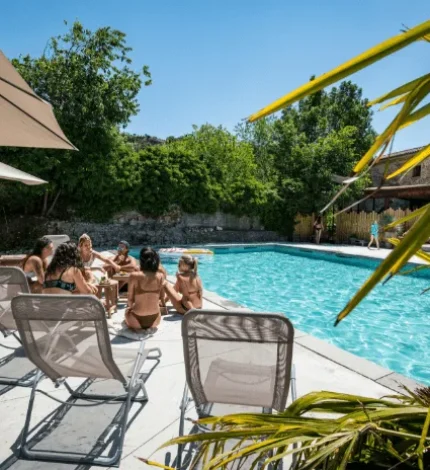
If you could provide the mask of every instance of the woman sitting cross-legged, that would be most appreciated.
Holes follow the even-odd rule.
[[[163,272],[159,271],[160,263],[160,259],[158,254],[151,248],[143,248],[140,253],[140,267],[141,271],[130,274],[128,285],[128,307],[125,314],[125,321],[128,327],[135,330],[152,328],[158,326],[161,318],[160,305],[160,300],[162,293],[165,280]]]
[[[43,294],[97,294],[97,287],[93,286],[86,281],[84,275],[84,269],[78,249],[75,243],[67,242],[60,245],[57,249],[52,260],[47,269],[43,289]]]
[[[22,268],[26,275],[32,293],[42,293],[43,285],[45,278],[45,273],[47,266],[47,261],[53,252],[53,244],[51,240],[46,237],[42,237],[37,240],[31,253],[27,255],[22,264]]]
[[[201,278],[197,275],[197,269],[198,263],[197,259],[189,255],[183,255],[180,259],[178,265],[178,272],[176,275],[177,279],[174,287],[166,282],[165,285],[165,291],[167,296],[172,303],[177,312],[183,314],[192,308],[202,309],[202,296],[203,288]]]

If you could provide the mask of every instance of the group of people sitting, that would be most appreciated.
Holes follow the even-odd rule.
[[[60,244],[55,251],[52,241],[46,237],[38,239],[32,251],[23,259],[22,268],[29,280],[32,293],[55,294],[97,294],[100,280],[94,273],[102,273],[107,279],[118,273],[128,273],[128,282],[120,282],[119,289],[127,289],[128,305],[125,315],[125,321],[128,327],[134,330],[157,327],[161,320],[161,310],[166,308],[166,302],[170,301],[177,312],[183,314],[193,308],[202,308],[202,297],[203,289],[202,282],[197,272],[198,260],[189,255],[182,256],[179,261],[175,286],[167,282],[167,272],[161,263],[158,253],[152,248],[144,248],[140,251],[139,266],[134,258],[129,254],[129,244],[122,240],[118,245],[117,254],[112,258],[104,255],[93,250],[91,238],[85,234],[80,237],[78,245],[72,242]],[[94,261],[99,259],[99,266],[94,270]]]

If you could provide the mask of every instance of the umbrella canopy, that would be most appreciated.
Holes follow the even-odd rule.
[[[27,185],[34,185],[47,184],[47,182],[43,180],[24,172],[7,165],[3,163],[0,163],[0,179],[2,179],[21,182]]]
[[[55,117],[51,105],[36,95],[0,50],[0,146],[49,148],[77,150],[64,134]]]

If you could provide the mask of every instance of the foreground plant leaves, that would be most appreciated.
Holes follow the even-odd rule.
[[[375,271],[338,315],[335,322],[335,326],[349,314],[373,289],[374,287],[386,277],[395,275],[407,262],[413,255],[417,253],[425,242],[430,236],[430,208],[427,208],[421,217],[408,232],[403,239],[387,257],[381,263]]]
[[[414,167],[419,164],[430,156],[430,145],[429,145],[407,160],[401,167],[389,175],[387,176],[387,180],[394,178],[405,172],[410,171]],[[429,111],[430,113],[430,106]]]
[[[252,459],[251,469],[261,464],[263,468],[293,454],[297,457],[297,469],[310,470],[320,468],[324,464],[327,469],[341,469],[353,462],[369,462],[381,464],[381,468],[388,468],[405,461],[416,467],[424,461],[424,456],[429,447],[428,429],[430,422],[429,409],[417,395],[412,393],[379,399],[331,392],[314,392],[298,399],[283,412],[276,415],[244,413],[203,419],[198,422],[206,427],[211,425],[213,429],[206,433],[194,434],[173,439],[166,443],[162,447],[179,444],[198,443],[198,450],[191,467],[195,468],[198,464],[209,470],[224,468],[232,462]],[[312,417],[307,416],[312,410]],[[230,440],[230,447],[225,446]]]
[[[376,104],[380,104],[390,99],[404,95],[404,96],[409,92],[416,87],[416,86],[422,79],[430,77],[430,74],[426,74],[405,84],[369,102],[367,105],[372,106]]]
[[[412,212],[406,216],[402,218],[395,220],[391,223],[383,227],[384,232],[385,231],[390,231],[390,229],[394,228],[399,225],[402,224],[422,215],[429,207],[430,209],[430,203]]]
[[[398,129],[405,123],[412,112],[420,102],[426,98],[430,91],[430,78],[426,77],[419,81],[413,90],[408,94],[400,111],[386,129],[378,136],[373,144],[366,154],[361,159],[354,168],[354,172],[357,173],[361,172],[380,148],[385,144],[389,144],[393,138]]]
[[[419,249],[415,254],[415,255],[428,263],[430,263],[430,254],[425,252],[421,249]],[[402,241],[396,238],[388,238],[387,241],[393,245],[398,246],[401,242]],[[429,269],[430,267],[430,266],[418,266],[418,268],[425,269]]]

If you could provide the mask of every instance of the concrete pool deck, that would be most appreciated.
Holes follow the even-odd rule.
[[[160,347],[163,355],[160,362],[145,381],[150,401],[143,405],[134,404],[130,414],[132,421],[127,431],[120,468],[125,470],[144,469],[146,465],[138,461],[135,457],[143,457],[163,463],[172,462],[176,454],[176,448],[157,450],[162,443],[177,435],[179,422],[179,408],[185,380],[181,334],[181,315],[165,315],[157,332],[147,339],[147,347]],[[417,385],[414,381],[336,347],[303,332],[295,330],[294,363],[296,367],[298,396],[314,391],[327,390],[376,397],[388,395],[401,390],[401,384],[413,388]],[[23,426],[30,392],[27,388],[17,387],[7,390],[0,387],[0,415],[1,419],[0,470],[12,469],[17,470],[43,469],[80,470],[92,468],[88,466],[27,461],[16,458],[13,450]],[[117,404],[107,404],[99,407],[66,413],[50,432],[42,436],[42,441],[47,446],[71,447],[82,451],[104,431],[115,415]],[[40,394],[36,400],[32,425],[45,421],[50,413],[58,408],[59,404]],[[203,308],[247,311],[235,303],[214,293],[205,291]],[[43,380],[40,388],[63,400],[69,397],[63,386],[57,389],[49,380]],[[138,343],[112,335],[112,341],[137,348]],[[336,247],[332,249],[347,248],[344,254],[363,256],[359,247]],[[323,250],[330,247],[299,244],[282,244],[288,246]],[[120,320],[124,312],[122,308],[112,319]],[[11,338],[1,344],[16,346],[16,342]],[[0,356],[10,355],[10,350],[0,349]],[[153,365],[148,360],[143,369],[149,371]],[[374,253],[383,257],[390,249]],[[189,416],[194,417],[192,409]]]

